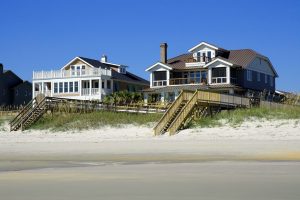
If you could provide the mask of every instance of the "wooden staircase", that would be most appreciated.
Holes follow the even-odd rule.
[[[100,103],[95,101],[84,100],[68,99],[64,98],[48,97],[38,96],[30,101],[19,113],[10,123],[10,131],[24,130],[29,127],[37,121],[49,110],[53,111],[53,110],[69,112],[82,112],[91,111],[95,110]]]
[[[31,100],[21,111],[10,123],[10,131],[16,131],[21,129],[22,131],[26,129],[26,128],[30,126],[38,120],[47,110],[48,105],[47,102],[47,98],[42,98],[39,102],[39,98],[35,98]]]
[[[231,109],[239,107],[250,107],[250,99],[248,98],[233,95],[216,93],[212,92],[198,90],[194,92],[188,91],[182,91],[176,100],[172,104],[162,117],[154,128],[154,134],[159,135],[169,131],[170,136],[174,134],[188,122],[194,118],[195,114],[195,109],[198,108],[198,117],[206,117],[209,113],[211,116],[217,113],[222,109]]]

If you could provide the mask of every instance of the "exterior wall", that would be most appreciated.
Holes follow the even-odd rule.
[[[80,60],[78,59],[76,60],[70,64],[66,66],[63,67],[65,68],[61,68],[65,70],[66,70],[66,74],[64,74],[68,77],[71,76],[71,72],[70,68],[71,70],[71,65],[83,65],[85,66],[85,70],[89,70],[94,69],[88,65]]]
[[[14,91],[13,100],[13,105],[17,105],[15,106],[21,105],[25,105],[29,102],[31,101],[32,97],[32,84],[28,82],[25,82],[21,84],[14,88],[13,93]]]
[[[257,57],[248,67],[247,65],[247,69],[259,72],[270,75],[275,76],[274,72],[272,71],[270,63],[264,59]]]
[[[164,67],[160,65],[157,65],[157,66],[150,70],[150,88],[154,87],[153,84],[154,79],[153,72],[156,71],[166,71],[167,78],[166,82],[167,80],[167,85],[169,85],[170,73],[170,71]]]
[[[216,51],[213,49],[204,45],[201,45],[201,46],[194,50],[193,50],[192,54],[193,52],[193,56],[196,60],[197,56],[197,52],[200,52],[201,54],[202,57],[202,53],[206,53],[207,51],[211,51],[212,53],[211,52],[211,56],[213,59],[216,55]],[[206,55],[207,57],[207,54]]]
[[[47,96],[66,98],[85,100],[101,100],[103,96],[111,93],[113,89],[106,89],[107,85],[106,81],[111,79],[109,78],[111,77],[106,76],[103,76],[99,77],[93,77],[87,78],[89,77],[80,78],[76,77],[64,78],[54,79],[34,80],[33,83],[33,94],[32,96],[33,98],[37,96],[37,94],[41,93]],[[78,82],[78,92],[69,93],[54,93],[54,83],[58,83],[61,82]],[[98,81],[98,86],[99,90],[98,94],[92,95],[92,81]],[[88,81],[90,85],[88,89],[89,94],[84,95],[82,92],[83,87],[82,82],[84,81]],[[103,89],[102,86],[102,81],[105,81],[105,86]],[[111,88],[113,88],[113,81],[111,80]],[[50,85],[50,89],[46,87],[46,84]],[[37,86],[39,91],[34,91]],[[59,91],[59,87],[58,85],[58,89]],[[73,87],[75,87],[74,84]],[[63,86],[64,88],[64,83]]]
[[[219,62],[212,63],[214,64],[209,65],[208,70],[208,84],[213,84],[212,81],[212,68],[222,68],[222,67],[226,68],[226,74],[227,82],[225,83],[216,83],[219,84],[229,84],[230,82],[230,66],[228,66],[228,65],[218,61]]]
[[[149,86],[134,83],[130,83],[116,80],[114,82],[113,92],[123,91],[134,92],[138,92],[142,90],[147,88]]]
[[[243,72],[243,77],[244,81],[242,85],[243,88],[249,89],[261,91],[265,90],[273,92],[275,91],[275,77],[270,75],[267,75],[267,83],[265,83],[265,74],[261,73],[260,74],[260,81],[258,81],[257,73],[259,72],[255,71],[252,71],[252,81],[248,81],[247,78],[247,70],[244,69]],[[271,76],[273,80],[273,86],[271,86],[270,82]]]
[[[9,71],[6,72],[1,74],[0,75],[0,106],[4,106],[11,105],[13,102],[13,90],[12,88],[22,83],[23,81],[17,76],[13,73]]]

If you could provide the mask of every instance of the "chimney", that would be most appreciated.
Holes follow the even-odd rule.
[[[102,55],[101,60],[100,61],[104,63],[107,62],[107,56],[106,55]]]
[[[167,47],[168,47],[167,43],[162,43],[160,46],[160,60],[162,63],[166,63],[167,61]]]
[[[0,63],[0,74],[3,74],[3,65],[4,64]]]

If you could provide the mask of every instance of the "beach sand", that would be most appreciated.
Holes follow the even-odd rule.
[[[0,130],[0,195],[4,200],[18,199],[116,199],[228,199],[298,199],[300,195],[298,187],[300,183],[300,120],[284,120],[262,121],[252,120],[237,127],[225,126],[213,128],[200,128],[184,130],[173,136],[164,135],[155,137],[151,128],[147,127],[128,126],[115,128],[105,127],[93,130],[61,132],[39,131],[7,132],[7,125]]]

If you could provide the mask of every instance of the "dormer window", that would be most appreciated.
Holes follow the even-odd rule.
[[[121,66],[119,68],[119,73],[126,74],[126,68]]]

